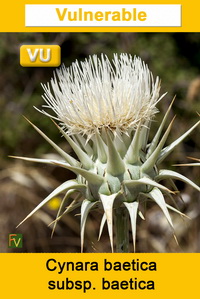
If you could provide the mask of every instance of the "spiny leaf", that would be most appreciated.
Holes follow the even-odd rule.
[[[157,203],[163,212],[171,227],[173,228],[173,224],[172,223],[171,218],[168,211],[165,200],[162,193],[159,189],[155,187],[149,194],[148,192],[148,196]]]
[[[67,169],[70,170],[76,174],[82,175],[85,179],[89,182],[93,184],[101,185],[104,181],[104,179],[100,176],[90,171],[85,170],[81,168],[68,165],[67,163],[55,160],[45,159],[41,159],[24,157],[10,156],[10,157],[18,159],[22,159],[22,160],[34,162],[47,164],[56,165]]]
[[[178,205],[172,195],[168,192],[163,191],[163,193],[167,195],[173,203],[174,206],[178,209],[179,208]]]
[[[122,137],[120,131],[119,133],[117,129],[116,131],[116,135],[114,139],[114,144],[116,148],[122,159],[123,159],[127,151],[127,149],[125,145]]]
[[[185,164],[173,164],[173,166],[200,166],[200,163],[187,163]]]
[[[198,158],[190,157],[186,157],[188,158],[195,161],[200,161],[200,159]]]
[[[168,108],[166,113],[154,137],[150,145],[147,153],[146,158],[150,158],[149,157],[153,152],[155,150],[158,143],[163,129],[167,119],[170,111],[175,99],[175,97],[174,97],[169,107]]]
[[[97,144],[97,152],[98,158],[101,163],[106,163],[107,161],[107,155],[106,150],[107,152],[106,146],[99,133],[100,132],[96,132],[95,136],[95,140]]]
[[[200,187],[193,182],[191,180],[184,176],[174,171],[163,169],[162,168],[159,172],[158,176],[156,176],[155,180],[158,181],[169,178],[173,179],[177,179],[182,181],[190,185],[199,191],[200,191]]]
[[[188,163],[186,164],[173,164],[173,166],[200,166],[200,163]],[[186,157],[188,158],[195,161],[200,161],[200,159],[192,157]]]
[[[90,145],[84,137],[80,135],[76,134],[77,135],[73,135],[71,136],[72,138],[75,142],[76,143],[80,145],[83,151],[85,151],[88,156],[92,158],[93,154],[94,154],[93,151],[92,147]]]
[[[25,157],[15,156],[8,156],[11,158],[18,159],[31,162],[40,163],[46,164],[55,165],[56,162],[60,162],[64,164],[69,165],[64,162],[59,161],[50,159],[46,159],[34,158]]]
[[[67,206],[64,212],[48,225],[50,226],[61,219],[65,214],[67,214],[72,211],[81,206],[81,202],[78,202],[78,199],[83,196],[80,194],[78,194],[76,198],[68,205],[70,206]]]
[[[51,238],[53,237],[54,231],[55,231],[59,216],[60,216],[61,212],[62,209],[64,204],[69,197],[69,196],[75,192],[77,191],[74,189],[67,191],[65,195],[62,200],[58,210],[54,224],[52,229]]]
[[[137,185],[143,184],[148,185],[159,188],[163,190],[167,191],[171,193],[175,193],[164,186],[154,181],[149,178],[145,177],[142,178],[141,178],[137,180],[126,180],[123,182],[125,186],[130,187],[128,188],[135,187]]]
[[[150,131],[151,124],[152,120],[148,120],[142,125],[141,129],[141,133],[139,137],[139,148],[145,151],[147,147],[147,144]]]
[[[109,132],[108,131],[106,136],[107,138],[108,153],[107,170],[108,173],[114,176],[117,176],[123,174],[125,171],[125,166],[123,161],[116,149],[111,138],[109,134]]]
[[[24,117],[32,126],[50,145],[71,165],[74,166],[79,166],[80,164],[77,160],[72,157],[64,151],[58,146],[48,137],[36,126],[25,117]]]
[[[119,193],[117,193],[110,195],[106,195],[100,194],[100,198],[102,202],[104,211],[105,212],[108,228],[109,235],[110,241],[112,251],[112,253],[114,249],[113,248],[113,207],[114,201],[118,194]]]
[[[86,170],[78,167],[74,167],[58,161],[56,161],[54,159],[53,164],[56,165],[57,165],[65,168],[69,170],[70,170],[76,174],[78,174],[84,177],[89,183],[97,185],[101,185],[104,181],[104,178],[99,175],[96,174],[91,171]]]
[[[176,194],[182,203],[184,203],[184,202],[180,193],[180,192],[177,187],[173,180],[174,179],[170,179],[169,177],[168,181],[169,179],[169,182],[174,189]]]
[[[131,137],[133,130],[132,129],[128,129],[127,132],[122,133],[121,137],[127,149],[129,148],[132,138]]]
[[[76,154],[83,165],[84,168],[89,169],[93,168],[94,164],[92,160],[80,147],[80,146],[77,145],[62,128],[61,128],[52,120],[56,126],[57,127],[68,142]]]
[[[16,227],[18,227],[23,223],[37,211],[49,201],[54,197],[61,193],[62,192],[67,191],[71,189],[74,189],[79,190],[81,188],[85,188],[85,185],[79,185],[75,180],[72,180],[65,182],[58,187],[51,193],[39,204],[37,206],[33,211],[26,216],[24,220],[20,222],[20,224]]]
[[[132,232],[133,241],[134,253],[135,251],[136,234],[136,222],[137,218],[138,208],[139,203],[136,201],[134,202],[124,202],[124,204],[126,207],[129,213],[130,218],[131,222],[131,226]]]
[[[142,212],[140,211],[138,211],[138,214],[142,220],[145,220],[145,218]]]
[[[163,147],[170,132],[173,122],[175,118],[176,117],[174,117],[168,127],[163,136],[158,145],[154,151],[148,158],[144,163],[141,168],[143,172],[147,172],[151,170],[155,165],[158,158]]]
[[[191,219],[189,217],[175,208],[167,204],[166,203],[167,208],[181,215],[182,216],[187,217],[185,218]]]
[[[102,217],[99,231],[98,242],[100,240],[104,226],[106,222],[106,214],[104,213]]]
[[[84,238],[84,236],[85,226],[88,214],[91,209],[96,203],[97,202],[92,202],[86,199],[82,202],[81,209],[81,252],[83,252]]]
[[[200,123],[200,121],[199,121],[192,127],[176,140],[162,150],[157,161],[157,164],[161,163],[174,149],[177,145],[181,143]]]
[[[126,154],[125,158],[124,158],[127,163],[133,164],[137,162],[139,158],[139,151],[140,149],[139,144],[140,146],[139,141],[141,130],[141,124],[140,122],[135,133],[132,141],[130,145]]]

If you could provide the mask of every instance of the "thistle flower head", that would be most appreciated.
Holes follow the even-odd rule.
[[[105,223],[107,223],[112,251],[114,247],[113,240],[113,211],[119,216],[121,211],[129,212],[134,248],[136,239],[136,224],[137,216],[143,217],[141,210],[143,203],[150,200],[157,204],[163,212],[173,231],[173,225],[169,210],[182,214],[179,210],[168,204],[165,199],[167,197],[174,202],[173,195],[178,191],[172,179],[178,179],[189,184],[199,191],[200,187],[184,176],[174,171],[166,169],[159,169],[160,164],[174,149],[180,143],[195,129],[200,122],[196,124],[169,145],[164,145],[171,130],[174,118],[169,124],[166,130],[164,130],[173,101],[166,112],[152,141],[148,137],[151,124],[151,120],[157,111],[156,105],[159,100],[159,91],[160,87],[158,77],[154,83],[152,75],[145,64],[138,58],[133,58],[126,54],[116,55],[111,63],[106,56],[93,56],[81,63],[75,62],[68,70],[64,66],[56,72],[50,84],[43,85],[45,92],[43,97],[47,103],[46,107],[51,108],[56,114],[55,118],[59,121],[58,128],[76,154],[77,160],[65,152],[38,128],[31,124],[57,152],[61,156],[60,160],[27,158],[19,157],[25,160],[50,164],[65,168],[77,174],[77,179],[67,181],[60,185],[35,208],[21,223],[32,215],[47,202],[59,194],[64,194],[54,225],[54,230],[57,222],[62,216],[81,205],[81,246],[83,250],[84,232],[88,215],[91,209],[98,208],[103,209],[103,215],[100,227],[100,236]],[[161,183],[164,179],[168,179],[173,191],[166,187]],[[71,193],[77,193],[77,197],[72,200]],[[66,202],[69,204],[65,210]],[[46,111],[42,113],[49,115]]]
[[[48,85],[43,85],[44,91],[44,98],[47,104],[47,107],[52,109],[55,113],[57,118],[67,130],[69,134],[86,134],[90,136],[103,128],[107,128],[115,132],[127,132],[128,129],[135,129],[140,122],[144,123],[152,118],[157,111],[156,106],[158,99],[160,86],[158,76],[154,84],[153,77],[147,66],[139,58],[124,54],[119,55],[114,55],[113,61],[109,61],[108,57],[103,55],[99,58],[95,55],[91,56],[83,62],[76,61],[71,67],[58,69]]]

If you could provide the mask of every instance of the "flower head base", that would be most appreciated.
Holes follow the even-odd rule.
[[[76,154],[78,159],[75,159],[65,152],[38,128],[32,125],[53,147],[62,158],[58,160],[17,157],[25,160],[56,165],[72,171],[77,175],[77,179],[64,182],[40,203],[21,223],[32,215],[47,202],[59,194],[65,193],[54,223],[54,230],[57,222],[62,216],[81,205],[81,246],[83,250],[84,231],[89,211],[95,208],[100,208],[104,211],[100,227],[100,236],[105,223],[107,222],[109,236],[112,250],[114,249],[113,238],[113,210],[119,216],[121,211],[129,213],[133,238],[133,244],[135,250],[136,230],[136,221],[138,215],[143,218],[140,206],[148,200],[155,202],[162,210],[173,231],[173,224],[169,213],[169,209],[183,215],[183,214],[165,201],[165,195],[173,201],[173,194],[178,191],[172,179],[178,179],[189,184],[200,192],[200,188],[195,183],[177,172],[165,169],[159,170],[159,165],[174,149],[180,143],[196,128],[200,121],[168,146],[164,146],[173,124],[174,118],[163,133],[173,101],[170,105],[153,139],[149,142],[148,138],[152,118],[157,111],[156,104],[159,100],[159,80],[153,83],[152,76],[147,67],[139,58],[133,58],[123,53],[119,58],[115,55],[112,65],[107,57],[102,56],[100,60],[95,56],[91,57],[79,66],[78,62],[74,63],[71,68],[58,70],[51,83],[44,86],[45,92],[45,99],[48,105],[56,114],[56,118],[62,125],[56,125]],[[169,179],[173,189],[172,191],[160,183],[164,179]],[[69,200],[72,193],[77,193],[77,197],[73,200]],[[64,208],[67,201],[68,207]]]
[[[152,118],[157,111],[156,106],[158,99],[160,86],[158,76],[154,84],[152,75],[146,65],[138,57],[133,59],[131,55],[121,54],[120,57],[114,54],[114,58],[111,63],[107,57],[103,55],[99,58],[95,55],[79,64],[77,60],[72,66],[66,69],[65,66],[57,70],[49,85],[43,85],[45,92],[43,97],[47,103],[47,107],[52,109],[55,113],[57,118],[68,131],[68,134],[86,134],[91,137],[98,129],[99,132],[103,128],[107,128],[115,132],[127,132],[128,129],[135,129],[140,122],[145,123]]]

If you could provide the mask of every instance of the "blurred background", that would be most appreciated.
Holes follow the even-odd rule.
[[[72,173],[60,168],[34,164],[9,158],[9,155],[36,157],[56,153],[28,123],[23,117],[23,114],[29,119],[65,150],[71,153],[71,149],[62,138],[49,118],[39,113],[33,106],[40,108],[43,103],[41,96],[43,92],[40,82],[45,83],[49,81],[53,73],[53,68],[24,68],[19,65],[19,47],[23,44],[57,44],[61,46],[62,56],[62,61],[68,67],[76,59],[81,60],[91,54],[106,53],[111,59],[114,53],[124,52],[140,56],[148,65],[155,77],[159,76],[162,81],[161,94],[168,92],[164,99],[157,105],[160,111],[152,127],[151,134],[155,131],[174,95],[177,96],[170,116],[177,115],[168,143],[176,139],[196,122],[199,118],[196,112],[200,112],[200,33],[176,33],[14,33],[0,33],[0,109],[1,113],[0,122],[0,252],[80,252],[80,219],[79,210],[74,211],[61,219],[54,234],[51,239],[51,227],[47,226],[55,219],[58,207],[62,197],[57,197],[17,229],[17,224],[58,185],[68,179],[74,177]],[[172,212],[171,214],[175,227],[175,231],[180,246],[176,244],[170,229],[160,209],[154,205],[150,205],[146,212],[146,222],[138,218],[137,227],[137,243],[136,247],[138,252],[200,252],[200,194],[191,187],[177,180],[176,184],[181,192],[182,199],[176,195],[176,201],[181,211],[189,216],[190,220],[184,219]],[[168,157],[162,166],[178,171],[198,184],[200,183],[200,167],[174,167],[173,164],[193,162],[188,157],[200,158],[200,126]],[[110,252],[107,228],[105,228],[101,240],[97,242],[99,226],[101,215],[95,212],[91,214],[86,225],[85,252]],[[22,249],[8,249],[8,233],[22,233],[24,240]]]

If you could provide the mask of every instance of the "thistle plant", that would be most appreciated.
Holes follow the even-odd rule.
[[[142,207],[148,200],[157,204],[163,212],[173,232],[173,225],[169,210],[182,214],[178,209],[173,195],[178,191],[173,180],[180,180],[190,185],[200,192],[200,188],[194,182],[177,172],[167,169],[158,169],[161,163],[198,125],[200,120],[192,127],[169,145],[164,146],[172,127],[174,117],[164,132],[164,130],[172,105],[172,101],[162,120],[152,140],[148,140],[152,121],[158,111],[156,105],[164,96],[159,97],[160,85],[159,78],[154,79],[146,64],[139,58],[126,54],[114,55],[112,62],[103,54],[99,59],[95,54],[79,64],[78,60],[68,68],[64,66],[56,70],[50,82],[43,86],[44,92],[43,98],[46,103],[41,112],[51,118],[62,135],[70,145],[75,153],[77,158],[72,157],[62,149],[48,137],[37,127],[31,123],[33,127],[57,152],[60,156],[60,160],[16,157],[28,161],[50,164],[68,169],[76,174],[76,179],[64,182],[42,201],[20,224],[26,220],[51,199],[59,194],[65,194],[57,213],[54,223],[53,232],[59,218],[80,206],[80,226],[81,250],[83,250],[86,221],[91,210],[102,209],[103,213],[99,231],[99,239],[106,222],[112,251],[114,251],[114,243],[113,238],[114,232],[116,237],[116,252],[129,252],[129,241],[128,237],[129,223],[132,231],[133,246],[135,251],[136,235],[136,221],[138,216],[144,219]],[[172,191],[160,182],[168,178]],[[73,193],[77,194],[69,204],[65,206]],[[175,204],[169,205],[166,201],[167,196]]]

